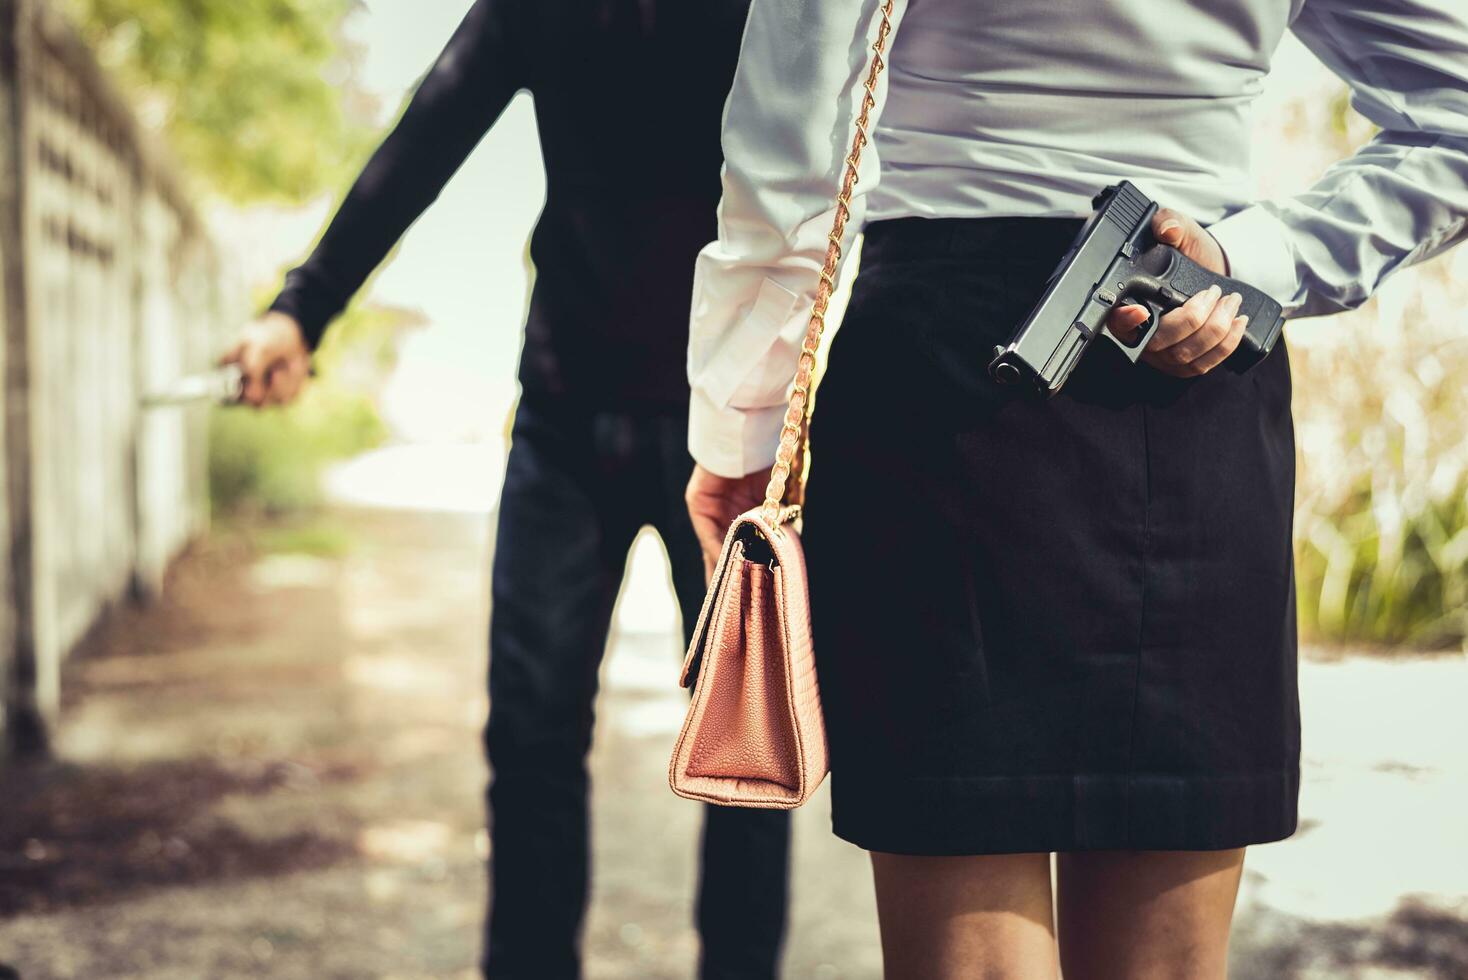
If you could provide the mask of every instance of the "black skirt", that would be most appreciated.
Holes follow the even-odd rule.
[[[1080,224],[1067,218],[911,219],[871,224],[849,307],[835,341],[813,416],[804,542],[811,576],[813,629],[831,752],[834,831],[869,850],[914,854],[970,854],[1097,849],[1219,849],[1284,838],[1296,825],[1299,737],[1291,534],[1294,463],[1289,364],[1283,341],[1265,361],[1242,373],[1227,362],[1200,378],[1178,379],[1128,360],[1109,341],[1094,343],[1063,391],[1052,399],[992,383],[985,366],[1033,304]]]

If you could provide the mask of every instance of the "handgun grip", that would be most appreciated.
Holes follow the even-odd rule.
[[[1236,291],[1243,298],[1237,315],[1250,317],[1238,349],[1229,359],[1231,365],[1243,370],[1262,360],[1272,349],[1279,336],[1283,323],[1282,307],[1278,303],[1258,289],[1248,284],[1204,268],[1173,247],[1159,244],[1153,247],[1171,252],[1166,274],[1160,278],[1185,300],[1217,283],[1225,295]]]

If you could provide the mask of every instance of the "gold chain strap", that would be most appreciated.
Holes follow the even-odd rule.
[[[819,283],[799,357],[788,408],[785,414],[775,461],[765,493],[761,514],[772,527],[780,522],[781,505],[794,462],[804,437],[804,428],[809,406],[813,372],[825,324],[825,315],[836,284],[835,275],[842,254],[841,243],[850,213],[850,197],[857,181],[862,149],[869,141],[867,130],[870,111],[876,104],[875,87],[885,63],[883,55],[892,26],[891,17],[896,0],[882,0],[879,9],[881,20],[874,43],[861,106],[855,122],[855,132],[835,205],[835,215]]]

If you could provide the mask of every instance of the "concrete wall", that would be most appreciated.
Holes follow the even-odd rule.
[[[41,0],[0,0],[0,277],[5,395],[2,459],[6,485],[0,540],[9,560],[0,564],[5,616],[0,621],[6,728],[11,749],[39,750],[60,703],[60,662],[112,602],[158,589],[169,561],[207,519],[203,415],[197,411],[142,412],[138,395],[207,364],[220,334],[219,260],[168,163],[152,148],[79,39]]]

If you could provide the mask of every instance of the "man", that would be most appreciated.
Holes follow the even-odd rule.
[[[530,245],[537,272],[520,368],[521,389],[501,504],[494,564],[487,747],[491,768],[491,905],[483,967],[488,977],[576,977],[588,878],[587,750],[590,744],[598,669],[628,547],[642,525],[653,524],[667,545],[686,632],[691,632],[704,591],[703,563],[681,496],[688,471],[686,351],[688,299],[695,254],[716,232],[715,208],[720,195],[719,113],[734,70],[748,0],[476,0],[391,133],[364,169],[309,260],[287,275],[284,290],[228,356],[245,374],[245,400],[254,405],[289,402],[307,378],[310,347],[414,219],[425,209],[519,89],[533,93],[547,174],[547,200]],[[789,815],[780,812],[707,809],[698,908],[703,977],[773,977],[785,923]]]

